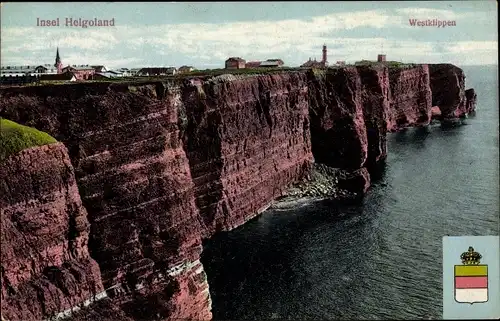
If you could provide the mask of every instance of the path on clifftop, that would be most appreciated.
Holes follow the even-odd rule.
[[[375,181],[363,204],[358,206],[336,207],[327,201],[295,204],[268,210],[260,217],[230,232],[216,236],[206,244],[202,259],[206,270],[213,302],[213,319],[261,319],[266,318],[301,319],[379,319],[390,318],[417,319],[426,315],[435,318],[442,318],[441,241],[443,235],[498,235],[499,199],[498,97],[496,68],[478,67],[463,67],[467,77],[467,87],[478,88],[478,114],[466,120],[466,126],[442,130],[439,126],[409,130],[389,135],[387,166],[380,179]]]

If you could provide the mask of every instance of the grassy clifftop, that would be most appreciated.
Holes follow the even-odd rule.
[[[0,161],[2,161],[11,155],[30,147],[45,145],[58,142],[57,140],[46,133],[33,128],[21,125],[6,119],[0,118]]]

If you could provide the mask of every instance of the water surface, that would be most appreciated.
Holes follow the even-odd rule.
[[[376,319],[395,318],[412,319],[424,317],[442,318],[442,287],[441,244],[443,235],[499,235],[499,175],[497,67],[463,67],[467,77],[467,88],[474,87],[478,95],[478,112],[461,127],[443,129],[438,125],[391,134],[388,139],[388,157],[385,169],[360,205],[339,207],[330,201],[307,201],[285,204],[267,211],[261,216],[230,232],[218,235],[207,243],[202,258],[208,277],[213,303],[213,319],[261,319],[265,318],[300,319]]]

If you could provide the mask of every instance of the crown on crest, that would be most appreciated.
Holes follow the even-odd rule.
[[[460,257],[462,261],[463,264],[468,265],[476,265],[480,263],[480,258],[481,260],[482,256],[480,253],[474,251],[474,248],[470,246],[467,252],[463,252]]]

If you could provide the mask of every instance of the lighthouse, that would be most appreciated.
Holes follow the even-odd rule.
[[[327,47],[325,43],[323,46],[322,54],[323,53],[322,57],[322,61],[321,61],[324,67],[328,66],[327,55]]]

